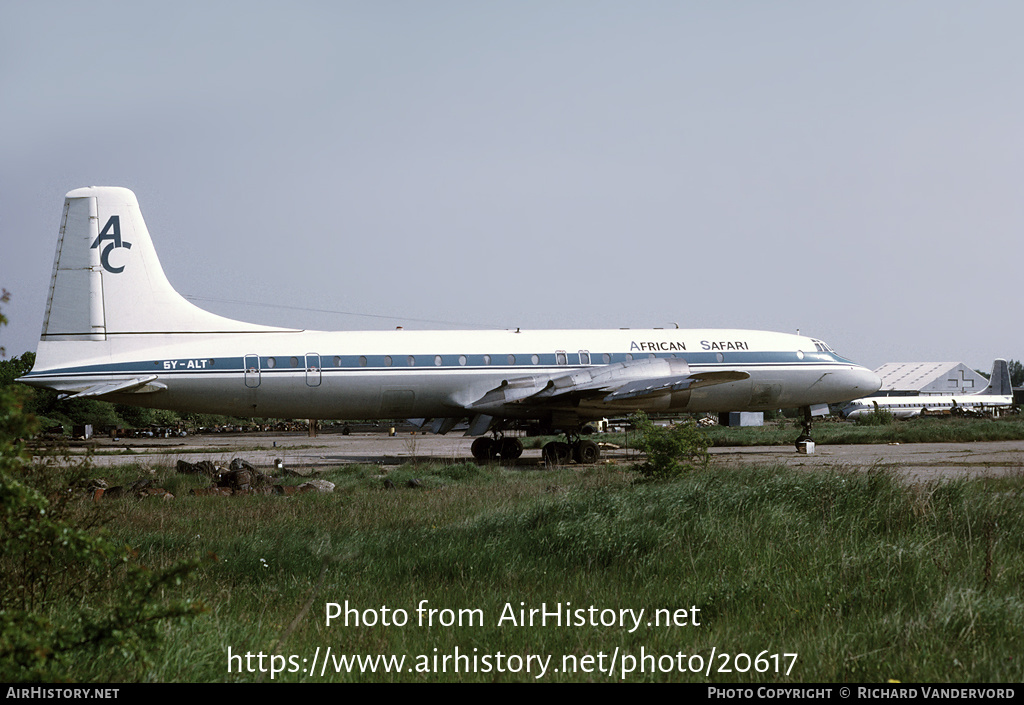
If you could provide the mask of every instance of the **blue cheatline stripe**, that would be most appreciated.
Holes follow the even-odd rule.
[[[576,362],[557,364],[556,353],[537,354],[535,363],[531,354],[516,354],[512,363],[508,354],[490,355],[490,365],[485,362],[485,355],[366,355],[319,355],[321,372],[356,370],[393,371],[405,370],[414,371],[465,369],[469,370],[554,371],[585,368],[646,359],[652,357],[660,359],[684,359],[692,368],[727,367],[766,368],[785,365],[822,366],[852,363],[836,355],[824,352],[804,353],[802,358],[795,352],[779,352],[675,353],[590,353],[591,365],[582,365]],[[41,378],[66,375],[135,374],[217,373],[238,372],[252,367],[253,356],[240,357],[163,359],[66,367],[42,372],[30,372],[24,377]],[[259,371],[264,374],[306,371],[306,353],[299,355],[259,356]],[[409,357],[414,357],[414,365],[409,363]],[[297,364],[292,366],[292,357]]]

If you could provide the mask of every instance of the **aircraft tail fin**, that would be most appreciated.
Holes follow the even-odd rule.
[[[992,371],[988,387],[981,394],[989,395],[1012,396],[1013,393],[1007,361],[1004,359],[996,359],[993,364]]]
[[[190,333],[245,332],[280,330],[233,320],[205,311],[186,300],[171,286],[162,269],[134,193],[128,189],[112,187],[91,187],[73,190],[66,195],[41,339],[45,341],[103,341],[119,336]]]

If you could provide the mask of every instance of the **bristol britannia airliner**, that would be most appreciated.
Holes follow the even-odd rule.
[[[435,433],[445,433],[466,420],[474,457],[514,459],[522,453],[521,440],[503,432],[528,424],[565,434],[568,442],[551,442],[542,451],[548,460],[592,462],[600,455],[596,444],[579,436],[587,421],[634,412],[718,412],[802,408],[807,426],[827,405],[869,395],[881,386],[876,374],[840,356],[821,340],[791,334],[729,329],[417,331],[325,332],[271,327],[232,320],[201,309],[178,294],[164,274],[133,191],[116,187],[89,187],[66,194],[44,322],[35,367],[19,381],[60,392],[70,398],[91,397],[152,408],[253,417],[336,419],[415,418]]]

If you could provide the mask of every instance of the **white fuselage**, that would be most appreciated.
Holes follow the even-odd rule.
[[[604,365],[652,358],[685,360],[691,371],[741,370],[750,374],[748,379],[653,397],[609,402],[599,396],[561,408],[557,405],[505,404],[501,416],[530,418],[565,412],[586,419],[629,410],[706,411],[764,410],[841,402],[876,390],[880,381],[872,372],[818,347],[812,339],[787,334],[737,330],[594,330],[510,331],[264,332],[215,334],[126,336],[99,346],[94,341],[41,342],[36,367],[22,381],[69,392],[109,382],[156,375],[149,387],[108,398],[155,408],[250,416],[349,419],[466,415],[466,407],[506,380],[558,377]],[[74,368],[62,365],[60,360],[75,360]]]
[[[934,413],[951,412],[955,409],[977,411],[995,411],[1012,408],[1013,404],[1013,396],[979,394],[950,396],[938,395],[879,397],[857,399],[844,406],[841,412],[844,417],[854,419],[874,413],[876,409],[886,411],[898,418],[912,418],[928,412]]]

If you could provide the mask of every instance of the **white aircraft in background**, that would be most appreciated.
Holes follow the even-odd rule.
[[[262,326],[228,319],[198,308],[175,291],[162,270],[134,193],[124,188],[94,187],[71,191],[66,195],[44,323],[34,368],[19,381],[64,393],[70,398],[93,397],[145,407],[252,417],[327,419],[419,418],[436,433],[447,433],[462,419],[469,419],[468,435],[478,435],[471,451],[476,458],[517,458],[522,452],[521,441],[502,432],[529,423],[566,433],[569,443],[549,443],[544,450],[545,459],[593,461],[600,455],[595,443],[578,438],[586,421],[634,412],[712,412],[803,407],[806,425],[831,404],[876,392],[882,381],[872,372],[841,357],[821,341],[796,335],[744,330],[621,330],[320,332]]]
[[[887,411],[897,418],[910,418],[930,413],[981,413],[1008,410],[1013,407],[1013,395],[1007,361],[1003,359],[996,359],[993,364],[989,385],[983,390],[974,394],[964,395],[927,395],[858,398],[841,409],[841,415],[846,418],[856,418],[873,413],[877,410]]]

